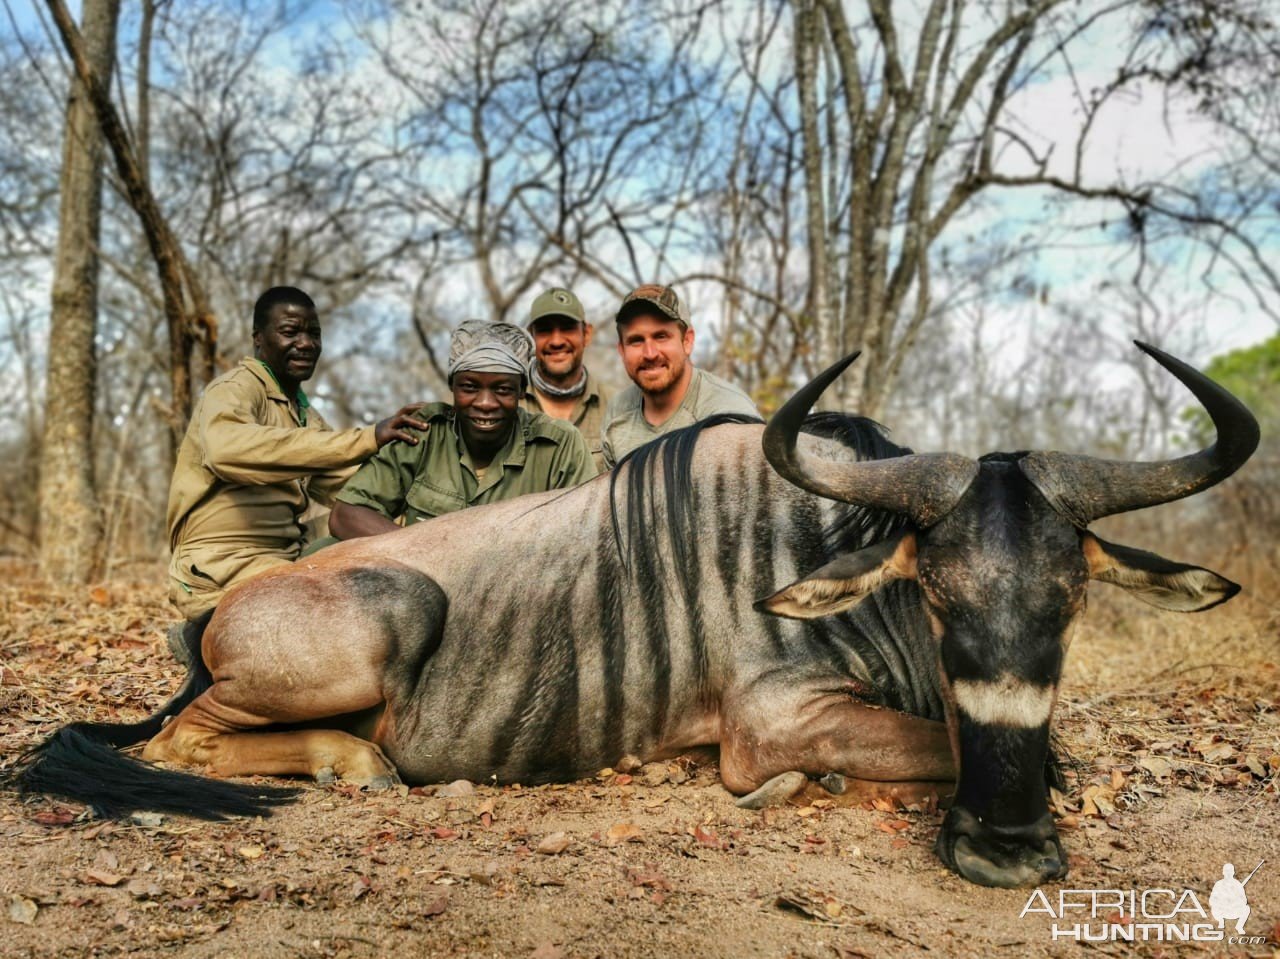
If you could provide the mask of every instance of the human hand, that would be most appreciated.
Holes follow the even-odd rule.
[[[396,439],[416,446],[419,438],[408,431],[407,427],[424,431],[429,428],[429,424],[413,415],[428,404],[424,403],[413,403],[403,407],[395,414],[378,422],[375,427],[375,439],[379,448]]]

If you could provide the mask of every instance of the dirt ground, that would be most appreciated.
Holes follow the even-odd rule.
[[[169,817],[106,824],[73,803],[0,794],[0,955],[7,957],[138,956],[247,957],[497,956],[564,957],[817,957],[1066,955],[1089,949],[1105,954],[1280,956],[1280,608],[1253,595],[1198,617],[1161,614],[1095,586],[1092,608],[1071,649],[1056,728],[1070,756],[1067,791],[1052,798],[1072,867],[1069,880],[1034,891],[974,887],[943,868],[931,850],[941,817],[935,809],[840,808],[818,790],[786,807],[756,813],[737,809],[708,759],[601,772],[594,780],[537,788],[465,786],[366,795],[345,786],[304,785],[299,801],[268,819],[211,824]],[[181,677],[164,648],[163,631],[174,615],[164,606],[160,571],[83,590],[50,590],[13,564],[0,568],[0,753],[5,767],[23,749],[66,720],[138,719],[168,699]],[[1079,943],[1052,936],[1060,895],[1087,904],[1083,890],[1170,890],[1152,897],[1150,915],[1181,905],[1178,922],[1198,922],[1226,862],[1242,877],[1266,859],[1247,886],[1251,943]],[[1078,910],[1058,925],[1133,921],[1102,901],[1097,920]]]

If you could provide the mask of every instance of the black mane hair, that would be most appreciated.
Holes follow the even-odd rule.
[[[668,530],[678,569],[686,570],[691,559],[689,551],[694,529],[692,454],[698,439],[704,431],[728,423],[749,424],[762,421],[739,414],[720,414],[660,437],[628,453],[610,475],[610,506],[615,540],[624,568],[630,570],[635,558],[655,550],[660,518],[656,515],[654,489],[659,472],[666,501],[666,514],[660,525]],[[885,428],[871,418],[821,411],[807,416],[801,432],[838,442],[851,451],[857,460],[885,459],[909,454],[913,451],[888,441]],[[884,510],[844,505],[838,512],[837,518],[823,530],[823,545],[828,555],[876,543],[904,526],[905,518]],[[625,537],[619,513],[617,490],[622,464],[629,464],[626,479]]]
[[[696,442],[704,431],[725,423],[754,422],[739,416],[717,416],[671,433],[633,451],[623,462],[630,465],[624,479],[616,469],[610,479],[610,503],[616,547],[623,567],[647,589],[667,590],[675,578],[692,615],[697,616],[696,578],[698,541],[696,537],[692,456]],[[942,719],[943,711],[934,662],[936,651],[917,640],[928,632],[914,582],[893,582],[842,615],[813,620],[802,641],[809,645],[804,655],[830,660],[834,669],[847,662],[849,649],[864,665],[875,692],[868,691],[868,700],[928,718]],[[910,520],[888,511],[837,503],[832,508],[833,519],[821,530],[819,549],[826,559],[872,545],[906,527]],[[886,459],[912,452],[887,440],[884,428],[869,418],[822,411],[807,417],[801,431],[840,443],[859,460]],[[659,568],[658,549],[668,542],[678,575]],[[625,488],[626,505],[618,505],[618,483]],[[659,488],[665,495],[665,511],[657,506]]]

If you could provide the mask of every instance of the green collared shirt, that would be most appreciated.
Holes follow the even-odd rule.
[[[453,407],[439,402],[424,407],[417,415],[429,423],[428,431],[412,431],[419,437],[419,444],[390,443],[366,461],[336,497],[337,501],[369,508],[391,519],[403,516],[407,525],[468,507],[506,500],[531,493],[574,486],[597,475],[583,436],[567,423],[517,409],[518,420],[506,445],[483,471],[478,471],[455,428]]]
[[[295,399],[299,424],[305,427],[307,423],[308,412],[310,408],[309,400],[302,388],[299,385]],[[265,361],[257,360],[270,377],[277,388],[283,395],[283,389],[275,373]]]

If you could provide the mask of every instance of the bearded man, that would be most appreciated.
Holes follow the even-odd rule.
[[[606,412],[602,447],[605,464],[611,469],[632,450],[668,432],[691,425],[716,414],[731,413],[761,419],[752,401],[740,388],[708,372],[695,368],[691,358],[695,338],[687,309],[671,287],[647,283],[626,295],[616,316],[619,355],[632,384],[614,398]]]

